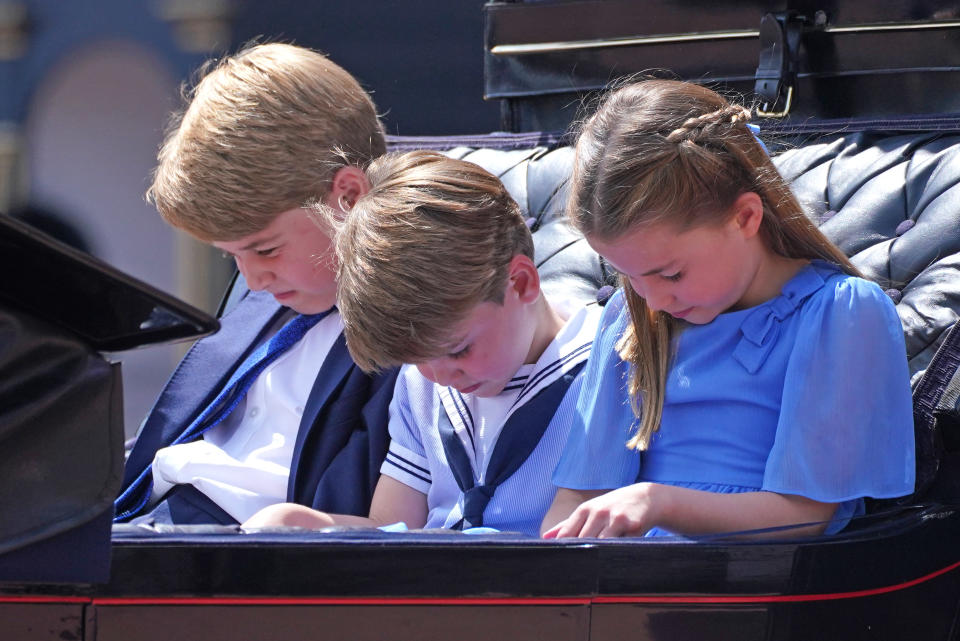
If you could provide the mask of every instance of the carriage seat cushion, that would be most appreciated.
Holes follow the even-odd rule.
[[[902,135],[862,132],[791,148],[776,155],[774,160],[809,215],[831,240],[849,255],[855,265],[868,277],[880,283],[894,301],[903,324],[910,367],[915,382],[924,371],[947,331],[957,321],[960,305],[960,136],[937,133],[914,133]],[[493,148],[505,137],[489,136],[490,147],[462,146],[451,148],[445,153],[477,163],[500,177],[533,225],[537,261],[546,293],[567,293],[587,299],[610,276],[590,248],[565,221],[564,211],[572,162],[572,149],[566,146],[500,150]]]

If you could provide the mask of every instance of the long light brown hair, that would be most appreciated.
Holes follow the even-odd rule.
[[[701,225],[721,225],[737,197],[746,192],[758,193],[764,206],[759,236],[771,252],[789,258],[820,258],[837,264],[850,274],[859,275],[844,253],[832,244],[804,214],[800,204],[746,124],[751,113],[743,106],[731,104],[716,92],[695,84],[669,80],[646,80],[610,92],[594,115],[586,120],[577,141],[568,213],[583,234],[607,241],[646,226],[667,222],[680,232]],[[625,277],[621,279],[632,322],[617,346],[622,358],[631,364],[630,395],[635,414],[640,418],[639,427],[627,446],[641,450],[646,449],[661,420],[673,338],[679,324],[666,313],[651,310]]]

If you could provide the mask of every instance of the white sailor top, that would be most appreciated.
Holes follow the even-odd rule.
[[[582,379],[582,365],[587,359],[603,309],[593,303],[574,313],[533,366],[524,366],[498,397],[482,399],[437,385],[422,376],[415,366],[405,366],[399,374],[390,408],[390,448],[380,472],[426,494],[428,507],[427,528],[452,528],[461,523],[464,515],[464,497],[447,457],[438,424],[444,412],[464,447],[476,484],[487,483],[487,468],[503,427],[515,413],[553,384],[569,373],[577,372],[557,406],[542,408],[537,418],[548,422],[545,431],[529,456],[511,476],[501,482],[483,512],[483,526],[538,536],[541,522],[553,500],[556,489],[550,479],[565,445]],[[507,428],[523,427],[514,421]]]

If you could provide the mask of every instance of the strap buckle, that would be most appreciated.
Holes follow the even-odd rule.
[[[795,12],[766,13],[762,18],[759,32],[760,48],[758,66],[756,70],[754,91],[763,101],[763,107],[757,109],[757,116],[783,119],[790,113],[799,64],[799,54],[801,38],[811,20]]]
[[[762,107],[756,108],[756,113],[759,117],[770,118],[784,118],[789,114],[792,104],[794,88],[791,84],[787,89],[783,108],[778,111],[771,110],[771,103],[764,103]]]

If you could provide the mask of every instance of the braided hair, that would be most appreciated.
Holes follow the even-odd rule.
[[[666,141],[676,143],[689,143],[694,144],[701,138],[708,140],[713,135],[719,134],[723,127],[749,121],[751,117],[750,111],[741,105],[728,105],[728,106],[702,115],[689,118],[679,127],[666,135]]]
[[[608,95],[594,114],[583,123],[577,144],[567,213],[583,234],[606,242],[646,226],[668,223],[679,233],[701,225],[721,225],[735,200],[746,191],[759,195],[764,209],[759,235],[770,252],[789,258],[821,258],[838,264],[849,273],[859,275],[846,256],[827,239],[808,218],[762,146],[747,126],[751,111],[700,85],[672,80],[649,80],[620,87]],[[643,451],[660,424],[673,335],[680,325],[668,314],[651,310],[625,277],[621,279],[632,322],[617,346],[622,358],[631,364],[630,394],[639,427],[627,445]]]

